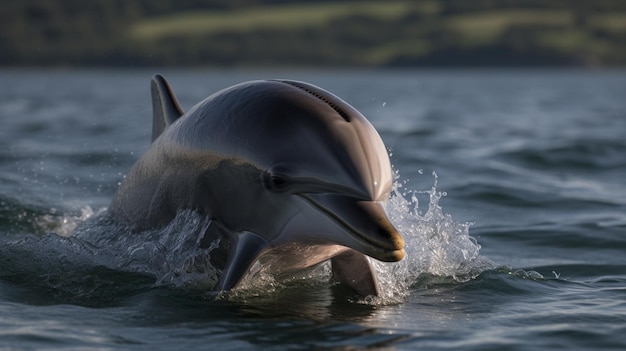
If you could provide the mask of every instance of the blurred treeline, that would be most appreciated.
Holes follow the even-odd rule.
[[[143,66],[147,65],[244,66],[543,66],[569,65],[620,66],[626,64],[626,0],[434,0],[392,1],[231,0],[4,0],[0,6],[0,66]]]

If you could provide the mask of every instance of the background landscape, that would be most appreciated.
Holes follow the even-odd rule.
[[[393,1],[229,0],[182,0],[178,1],[150,0],[74,0],[60,1],[38,0],[8,0],[0,8],[0,66],[92,66],[140,67],[145,66],[252,67],[406,67],[559,66],[626,66],[626,2],[619,0],[449,0]]]

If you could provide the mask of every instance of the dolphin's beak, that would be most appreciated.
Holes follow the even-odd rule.
[[[362,201],[349,196],[334,194],[299,194],[305,199],[345,229],[358,243],[358,247],[351,247],[364,254],[381,261],[392,262],[401,260],[404,256],[404,240],[388,218],[384,210],[383,203],[378,201]]]

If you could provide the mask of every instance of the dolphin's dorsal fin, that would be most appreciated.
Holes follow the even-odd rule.
[[[159,74],[155,74],[152,79],[151,84],[151,89],[153,109],[153,118],[152,141],[153,141],[171,124],[177,119],[185,113],[179,104],[175,95],[166,79]]]

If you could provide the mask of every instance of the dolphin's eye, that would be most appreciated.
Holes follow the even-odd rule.
[[[271,184],[275,187],[282,187],[288,182],[283,177],[275,175],[272,175],[270,178]]]
[[[264,177],[264,182],[267,188],[277,191],[281,191],[287,188],[289,182],[287,177],[283,175],[269,172],[265,172]]]

